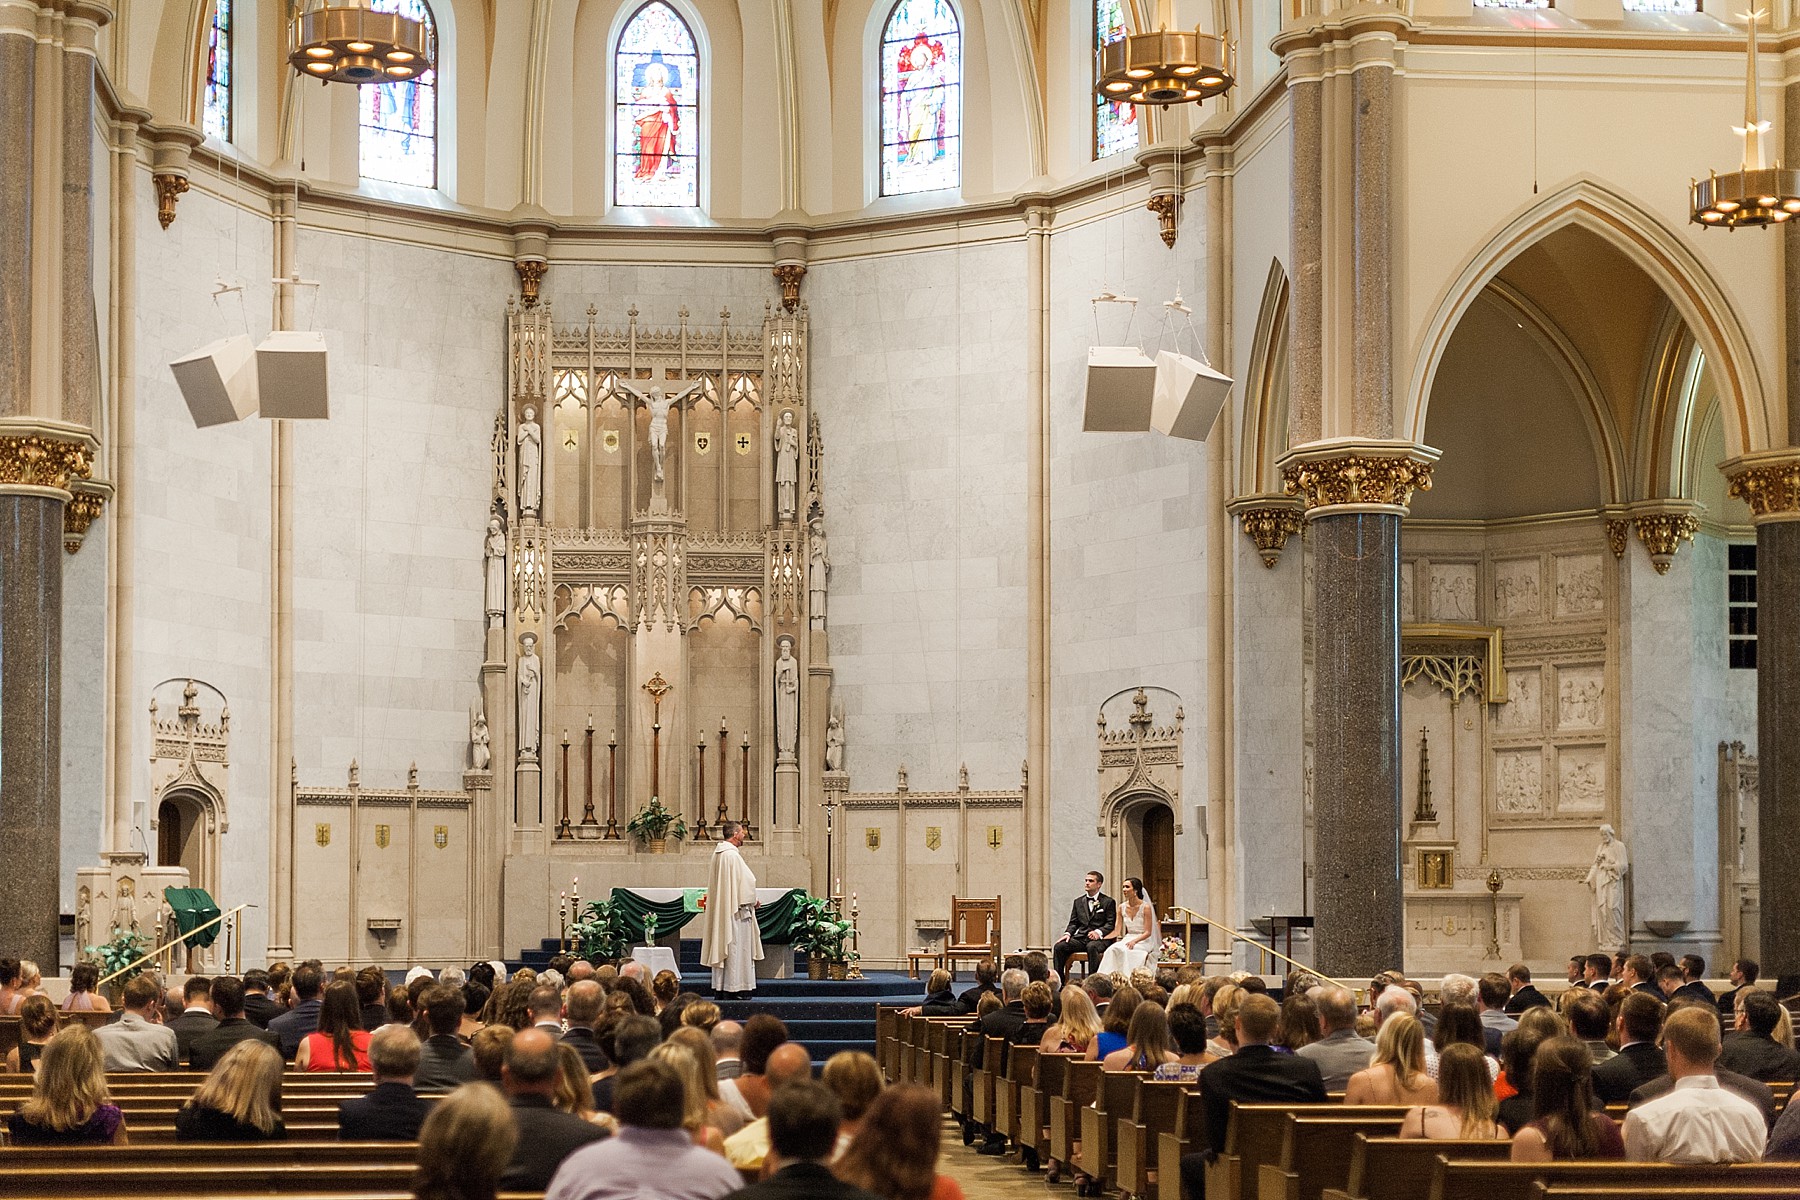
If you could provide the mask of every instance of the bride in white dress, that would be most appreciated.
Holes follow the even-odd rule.
[[[1161,942],[1160,926],[1154,906],[1147,896],[1141,879],[1133,877],[1124,880],[1116,925],[1110,936],[1115,940],[1102,959],[1099,969],[1100,974],[1128,975],[1136,968],[1152,966],[1157,960]]]

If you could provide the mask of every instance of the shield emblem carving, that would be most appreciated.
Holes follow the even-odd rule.
[[[445,825],[436,825],[434,828],[433,841],[436,848],[441,850],[447,848],[448,838],[448,827]]]
[[[700,455],[706,455],[711,449],[711,437],[709,432],[696,432],[694,439],[695,452]]]
[[[1003,843],[1003,828],[999,826],[987,826],[987,843],[993,850],[999,850]]]
[[[735,439],[736,452],[740,455],[744,455],[750,452],[752,445],[752,441],[749,435],[745,433],[739,433]]]
[[[390,845],[391,835],[390,825],[385,824],[377,824],[375,828],[375,841],[378,848],[385,849]]]
[[[866,827],[865,832],[865,842],[868,849],[872,851],[879,849],[881,841],[881,831],[879,827]]]
[[[603,432],[602,439],[603,447],[607,453],[616,453],[620,445],[620,435],[616,429],[608,429]]]
[[[331,838],[331,826],[327,823],[317,823],[315,827],[315,837],[316,843],[320,848],[329,846]]]
[[[925,843],[928,849],[934,852],[941,847],[941,827],[932,826],[925,829]]]

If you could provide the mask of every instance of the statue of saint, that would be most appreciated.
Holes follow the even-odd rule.
[[[542,684],[541,660],[536,651],[537,634],[528,632],[521,635],[522,652],[518,662],[517,682],[519,711],[518,718],[519,742],[519,756],[521,760],[536,760],[539,743]]]
[[[490,624],[498,624],[506,609],[506,559],[507,543],[499,517],[490,518],[484,546],[485,552],[485,580],[484,611],[490,619]]]
[[[667,448],[668,418],[671,408],[703,388],[706,382],[703,378],[673,396],[665,394],[660,386],[653,386],[647,391],[641,391],[622,381],[616,382],[616,387],[632,396],[645,405],[649,413],[648,444],[652,460],[654,483],[660,484],[665,480],[664,463]]]
[[[845,740],[841,715],[834,711],[829,718],[826,733],[824,763],[825,771],[843,771],[844,749]]]
[[[524,410],[523,419],[517,430],[516,439],[518,447],[518,493],[520,513],[538,514],[542,500],[542,431],[535,419],[535,409],[528,405]]]
[[[484,772],[490,768],[491,760],[490,734],[485,713],[478,708],[473,715],[471,726],[470,751],[471,769]]]
[[[826,624],[827,590],[830,568],[827,540],[822,519],[814,518],[810,526],[811,532],[808,549],[808,590],[810,627],[814,629],[824,629]]]
[[[792,410],[783,411],[775,436],[775,480],[777,492],[777,520],[793,520],[796,515],[799,450],[799,435]]]
[[[800,678],[797,659],[792,656],[793,637],[784,636],[779,639],[779,655],[774,666],[776,733],[778,758],[792,759],[797,753]]]
[[[1609,823],[1600,826],[1600,841],[1591,867],[1583,881],[1592,891],[1591,919],[1595,934],[1595,945],[1604,950],[1616,952],[1626,948],[1625,881],[1629,867],[1626,844],[1616,838],[1614,829]]]

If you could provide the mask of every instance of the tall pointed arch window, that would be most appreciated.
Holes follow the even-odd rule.
[[[883,30],[880,49],[881,119],[881,192],[886,196],[958,187],[960,180],[962,72],[962,46],[958,18],[947,0],[897,0]]]
[[[614,203],[619,206],[696,207],[699,203],[699,58],[693,33],[678,13],[662,0],[652,0],[636,11],[621,33],[614,58]]]
[[[232,0],[215,0],[207,29],[205,72],[203,81],[202,126],[205,135],[229,142],[232,136],[231,92],[232,76]]]
[[[1093,157],[1097,160],[1137,147],[1140,142],[1136,106],[1095,97]],[[1094,84],[1098,83],[1098,59],[1101,48],[1127,34],[1125,0],[1093,0],[1093,32]]]
[[[362,177],[424,188],[437,187],[437,78],[435,68],[411,80],[360,87],[359,171]],[[425,25],[429,41],[436,43],[435,23],[429,5],[422,0],[371,0],[371,7],[377,12],[396,12]]]

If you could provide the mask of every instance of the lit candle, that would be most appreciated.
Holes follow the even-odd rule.
[[[589,731],[593,731],[594,727],[593,717],[591,711],[587,715],[586,726]]]

